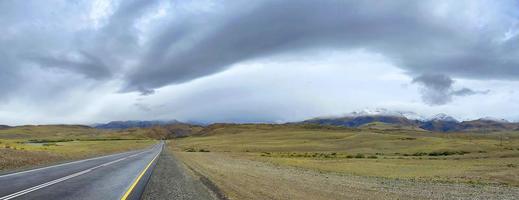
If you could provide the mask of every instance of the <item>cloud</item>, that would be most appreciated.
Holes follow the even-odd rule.
[[[422,96],[422,100],[426,103],[430,105],[443,105],[449,103],[452,99],[453,96],[467,96],[479,94],[486,94],[490,92],[490,90],[482,91],[475,91],[471,89],[467,88],[463,88],[458,90],[454,90],[452,86],[454,82],[451,78],[445,75],[439,74],[424,74],[413,79],[412,83],[420,84],[422,86],[421,91]]]
[[[41,56],[30,57],[29,60],[42,67],[55,68],[74,72],[85,75],[87,77],[95,79],[103,79],[111,77],[111,73],[108,67],[97,57],[86,52],[80,52],[75,54],[69,55]]]
[[[479,91],[475,91],[471,89],[467,88],[461,88],[463,89],[457,90],[452,92],[452,95],[457,96],[467,96],[479,94],[487,94],[491,91],[489,90]]]
[[[350,1],[328,0],[316,2],[311,0],[293,1],[272,1],[266,0],[252,3],[232,2],[218,2],[211,12],[190,13],[169,22],[146,47],[146,53],[133,70],[125,76],[128,91],[157,88],[170,84],[186,82],[225,70],[233,64],[245,61],[284,53],[323,48],[342,49],[362,49],[381,54],[389,58],[393,64],[406,70],[411,74],[438,73],[447,74],[451,76],[478,79],[517,79],[519,75],[519,49],[516,44],[519,39],[518,35],[503,37],[511,29],[517,29],[517,20],[509,10],[510,5],[516,5],[515,1],[393,1],[374,4],[367,1]]]
[[[28,92],[27,87],[44,73],[55,74],[67,74],[72,77],[79,75],[90,80],[80,80],[89,82],[93,81],[102,84],[113,80],[124,72],[124,68],[128,67],[127,62],[139,57],[138,34],[135,23],[157,3],[157,1],[145,0],[128,0],[116,2],[112,12],[106,16],[106,22],[102,26],[96,21],[90,21],[87,17],[90,13],[88,8],[97,9],[90,1],[79,1],[53,0],[49,2],[34,1],[18,2],[0,1],[0,26],[2,30],[0,37],[0,86],[0,100],[7,101],[10,97]],[[56,93],[73,87],[64,82],[55,86],[51,85],[48,88],[61,88],[57,91],[51,91],[46,95],[37,98],[44,100],[54,92]],[[41,84],[55,84],[52,80],[47,80]]]
[[[91,116],[83,120],[153,117],[159,112],[169,113],[180,110],[183,115],[194,118],[221,119],[277,120],[294,116],[312,116],[332,110],[338,112],[351,111],[355,106],[388,102],[399,105],[413,103],[430,108],[417,99],[420,93],[394,88],[387,90],[387,82],[374,80],[379,76],[407,85],[414,76],[428,105],[459,104],[469,105],[467,99],[476,98],[478,94],[489,94],[486,99],[501,103],[495,95],[503,95],[499,91],[514,91],[519,81],[519,25],[516,0],[493,1],[489,0],[466,1],[434,0],[417,1],[401,0],[379,2],[340,0],[285,0],[233,1],[211,0],[188,1],[144,0],[52,0],[46,1],[28,0],[24,1],[0,1],[0,117],[9,118],[13,113],[24,112],[15,120],[37,120],[53,113],[53,123],[74,116]],[[267,73],[249,75],[245,79],[238,73],[199,87],[190,86],[198,81],[232,71],[236,67],[265,66],[271,64]],[[139,92],[145,100],[161,95],[162,88],[190,88],[190,95],[173,93],[164,97],[162,104],[185,98],[178,106],[158,109],[158,104],[134,101]],[[322,70],[334,65],[332,72],[306,80],[298,80]],[[357,60],[372,61],[375,56],[381,67],[374,70],[368,67],[372,63],[354,64]],[[341,52],[340,57],[353,56],[357,59],[325,61],[335,56],[334,52]],[[236,102],[228,103],[230,93],[224,91],[240,93]],[[517,102],[512,92],[499,98],[510,102]],[[243,88],[245,81],[274,82],[278,84],[251,84]],[[287,74],[299,74],[277,82],[270,79]],[[276,99],[279,105],[271,109],[265,99]],[[274,97],[271,88],[286,88]],[[207,87],[224,87],[219,91],[208,92]],[[281,57],[302,61],[298,63],[276,59]],[[301,93],[295,98],[289,96],[293,90]],[[255,91],[263,91],[261,98],[255,98]],[[307,71],[303,65],[315,67],[315,71]],[[369,57],[359,56],[354,52],[365,52]],[[432,74],[441,74],[446,77],[426,77]],[[109,112],[114,105],[118,107],[117,113]],[[391,69],[388,75],[381,72],[383,68]],[[211,100],[220,100],[220,104],[211,105]],[[115,99],[110,103],[103,100],[109,97]],[[492,90],[481,91],[473,88],[488,88]],[[207,110],[212,110],[211,116],[205,116]],[[331,89],[325,93],[319,93],[324,88]],[[500,88],[489,83],[497,81]],[[311,84],[318,85],[308,92]],[[498,103],[488,102],[484,105],[493,105]],[[249,109],[250,105],[255,105],[257,109]],[[237,107],[230,112],[227,107]],[[292,110],[302,110],[296,115]],[[465,115],[473,110],[465,109]],[[444,109],[446,105],[433,109]]]
[[[498,1],[393,1],[374,4],[368,1],[325,0],[317,2],[312,0],[290,1],[263,0],[254,2],[192,1],[131,0],[97,3],[90,1],[80,1],[73,3],[63,0],[56,0],[47,4],[36,1],[25,3],[1,3],[2,20],[0,24],[5,30],[0,39],[0,52],[9,58],[0,60],[0,66],[15,72],[28,61],[39,67],[72,72],[97,80],[116,78],[125,82],[124,92],[139,91],[146,95],[163,86],[187,82],[226,70],[234,64],[276,55],[299,52],[316,49],[363,50],[383,55],[394,65],[405,70],[413,76],[429,73],[441,73],[457,78],[486,79],[507,79],[516,80],[519,75],[519,51],[518,20],[512,8],[518,3],[512,0]]]

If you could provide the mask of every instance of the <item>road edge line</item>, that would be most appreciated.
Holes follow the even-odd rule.
[[[0,197],[0,200],[7,200],[15,198],[26,194],[46,187],[56,184],[75,177],[85,174],[94,170],[98,168],[110,165],[117,162],[121,161],[130,157],[133,156],[144,153],[145,152],[140,152],[135,154],[128,156],[99,165],[86,169],[82,171],[78,172],[50,181],[22,190],[5,196]]]
[[[130,187],[121,198],[121,200],[126,200],[132,192],[135,187],[139,182],[143,176],[148,170],[149,168],[152,164],[158,157],[162,151],[160,151],[151,161],[146,167],[139,175],[134,181]]]
[[[105,155],[103,155],[96,157],[84,158],[86,159],[78,160],[64,161],[63,163],[59,163],[52,165],[52,163],[49,164],[49,166],[36,166],[36,168],[31,168],[21,171],[16,171],[8,172],[4,174],[0,174],[0,178],[8,177],[11,176],[15,176],[21,174],[29,173],[43,170],[58,167],[64,166],[72,164],[82,163],[83,162],[101,159],[113,156],[118,156],[124,154],[128,154],[130,155],[134,153],[138,153],[142,152],[147,151],[152,148],[148,148],[133,150]]]

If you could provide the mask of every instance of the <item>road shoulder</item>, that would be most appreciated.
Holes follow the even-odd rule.
[[[187,168],[170,153],[168,149],[164,149],[159,157],[156,165],[147,186],[146,187],[142,199],[147,200],[172,199],[198,199],[202,200],[209,199],[218,199],[214,193],[206,187],[199,177],[190,172]]]

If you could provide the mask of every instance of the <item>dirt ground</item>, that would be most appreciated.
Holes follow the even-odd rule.
[[[148,183],[142,198],[144,200],[155,200],[172,199],[181,200],[183,199],[190,200],[194,199],[199,200],[204,200],[217,199],[215,195],[206,187],[197,175],[191,174],[189,170],[168,151],[163,151],[155,167],[149,182]]]
[[[221,189],[229,199],[519,199],[519,188],[501,185],[450,183],[405,180],[349,175],[297,168],[249,159],[238,153],[208,152],[188,152],[174,151],[175,155],[187,165],[199,173],[207,177]]]

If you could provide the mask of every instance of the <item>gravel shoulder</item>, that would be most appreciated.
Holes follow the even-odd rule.
[[[161,154],[155,167],[151,177],[145,189],[142,199],[147,200],[159,200],[170,199],[183,200],[181,199],[204,200],[217,199],[215,194],[208,189],[203,183],[200,178],[194,174],[172,155],[168,150],[164,149]]]

